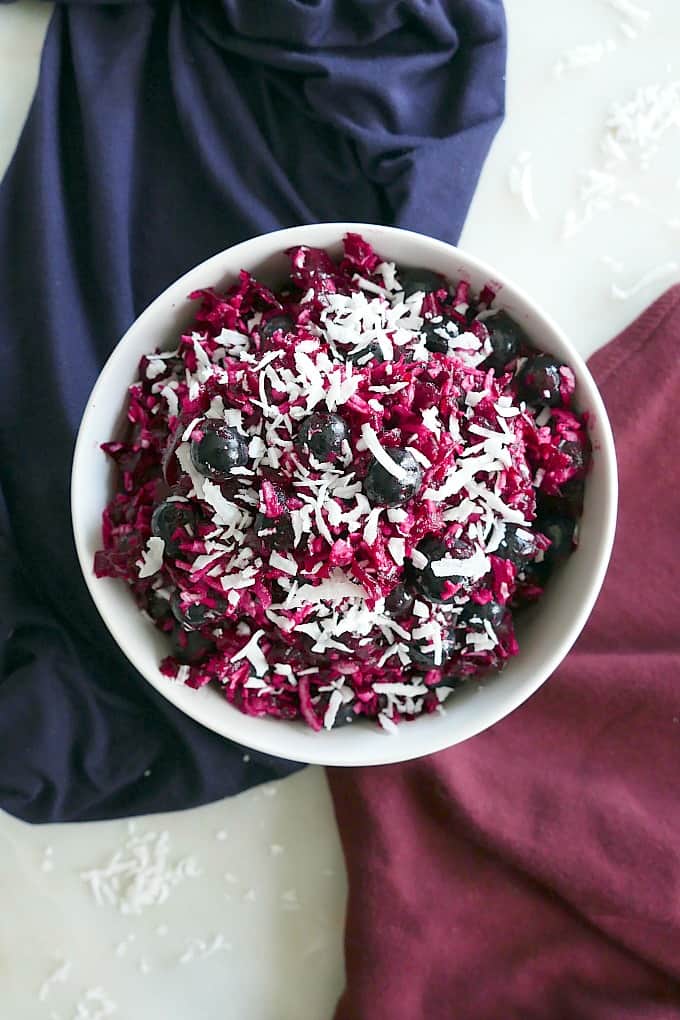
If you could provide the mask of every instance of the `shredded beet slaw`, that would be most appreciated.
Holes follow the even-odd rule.
[[[539,597],[552,570],[573,550],[590,450],[585,419],[571,408],[575,380],[570,369],[536,349],[518,324],[497,308],[491,287],[475,297],[465,280],[451,284],[437,273],[387,263],[358,235],[348,234],[339,263],[323,251],[301,246],[290,251],[291,279],[276,293],[245,272],[224,295],[207,289],[190,295],[197,303],[195,322],[173,351],[145,355],[128,398],[128,434],[102,447],[118,466],[119,489],[103,513],[103,549],[95,556],[95,573],[127,581],[139,606],[170,639],[172,651],[160,666],[167,678],[197,688],[213,682],[231,703],[251,715],[303,720],[316,731],[371,716],[390,732],[401,721],[437,710],[455,688],[500,668],[518,651],[512,620],[525,604]]]

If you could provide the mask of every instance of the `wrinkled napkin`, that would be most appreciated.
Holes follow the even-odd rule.
[[[556,674],[520,709],[478,737],[427,759],[390,767],[329,772],[350,885],[346,938],[347,984],[335,1020],[676,1020],[680,1017],[680,645],[680,426],[680,286],[676,286],[590,361],[611,417],[620,461],[620,515],[612,562],[601,596],[581,638]]]

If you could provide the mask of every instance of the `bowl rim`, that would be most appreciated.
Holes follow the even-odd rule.
[[[70,492],[73,535],[79,562],[87,588],[103,622],[126,657],[142,678],[176,708],[210,730],[243,745],[272,756],[327,766],[372,766],[411,760],[449,748],[489,728],[508,716],[549,679],[570,650],[586,624],[602,586],[610,560],[616,528],[618,497],[618,481],[614,440],[607,412],[598,388],[585,361],[556,321],[520,286],[485,261],[459,247],[412,230],[376,224],[337,221],[293,226],[257,235],[217,252],[189,269],[157,295],[132,322],[115,345],[99,373],[84,408],[73,452]],[[191,289],[201,289],[193,277],[204,274],[208,280],[212,269],[219,267],[227,254],[235,259],[240,251],[267,240],[273,249],[250,262],[262,261],[299,243],[314,246],[314,234],[336,233],[336,241],[324,241],[323,247],[338,242],[348,233],[371,233],[371,243],[379,248],[381,238],[414,238],[450,259],[459,259],[462,270],[469,269],[510,292],[514,300],[532,312],[569,352],[569,365],[576,367],[585,391],[589,410],[597,421],[600,458],[605,476],[605,506],[599,555],[585,594],[569,625],[532,680],[518,685],[512,696],[506,697],[500,713],[490,712],[464,727],[454,740],[443,725],[424,750],[406,749],[397,737],[372,744],[382,753],[362,755],[359,751],[350,757],[334,755],[332,742],[323,738],[333,733],[309,734],[309,749],[303,756],[272,747],[266,736],[273,720],[242,715],[235,708],[234,725],[223,725],[224,718],[207,719],[199,696],[187,705],[179,705],[173,695],[180,685],[173,685],[159,672],[155,679],[140,668],[129,650],[123,627],[118,625],[105,606],[104,587],[92,570],[91,555],[79,517],[80,466],[86,455],[86,445],[92,442],[88,428],[91,411],[104,392],[110,371],[121,356],[130,334],[137,334],[159,306],[170,300],[169,310],[176,307],[175,294],[183,303]],[[262,738],[237,732],[243,720],[262,724]],[[293,724],[274,719],[277,729]]]

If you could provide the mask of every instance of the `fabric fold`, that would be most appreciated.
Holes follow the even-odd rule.
[[[677,406],[680,395],[680,286],[675,286],[590,361],[613,425],[619,459],[620,499],[618,531],[608,577],[588,625],[558,672],[520,709],[481,735],[428,759],[396,766],[329,773],[350,884],[346,942],[348,982],[335,1019],[448,1020],[454,1015],[473,1020],[551,1020],[671,1020],[680,1016],[680,907],[676,893],[680,882],[680,813],[677,808],[676,778],[680,771],[680,599],[677,551],[680,547],[680,491],[673,468],[680,454]]]
[[[503,114],[505,33],[502,5],[494,0],[373,0],[369,3],[283,0],[256,6],[248,0],[57,4],[46,37],[37,92],[14,158],[0,189],[0,303],[0,601],[0,807],[32,822],[94,819],[190,807],[234,793],[299,767],[239,749],[181,714],[139,677],[114,645],[87,594],[72,544],[68,491],[72,447],[87,396],[105,359],[128,325],[156,295],[191,266],[249,236],[301,222],[349,220],[394,223],[455,242],[489,146]]]

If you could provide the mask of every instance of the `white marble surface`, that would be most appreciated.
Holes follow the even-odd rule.
[[[76,1020],[110,1015],[86,992],[99,987],[124,1020],[329,1020],[343,981],[341,934],[346,880],[323,772],[312,769],[291,779],[203,809],[138,820],[136,835],[167,832],[170,864],[193,854],[200,877],[187,877],[170,890],[167,901],[127,916],[110,904],[98,905],[81,872],[102,867],[130,837],[126,822],[32,828],[0,815],[0,1004],[7,1020]],[[610,106],[630,100],[637,88],[657,84],[667,88],[680,75],[676,54],[680,28],[680,6],[668,0],[575,0],[546,9],[543,0],[507,0],[510,40],[507,120],[492,150],[465,231],[462,245],[495,264],[536,296],[586,355],[624,326],[671,282],[679,279],[680,173],[680,100],[670,92],[666,112],[637,123],[648,139],[659,136],[647,171],[638,168],[635,156],[650,145],[624,144],[629,159],[599,179],[600,195],[615,191],[619,196],[570,239],[562,239],[564,215],[571,208],[582,214],[579,171],[605,167],[600,146]],[[47,4],[21,3],[0,9],[0,170],[11,156],[36,80],[40,46],[49,15]],[[584,44],[601,46],[602,59],[590,65],[554,74],[564,52]],[[516,164],[521,175],[531,165],[536,219],[509,187],[509,169]],[[663,275],[626,298],[612,296],[612,286],[624,294],[656,267],[666,267]],[[203,956],[218,936],[231,946]],[[45,988],[43,982],[63,964],[61,978]]]

